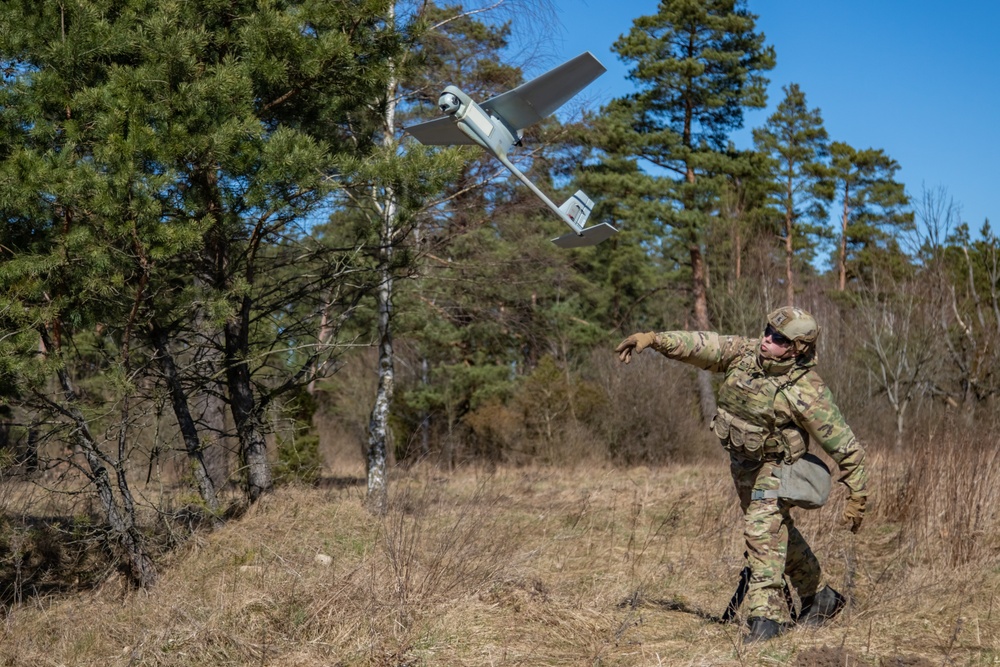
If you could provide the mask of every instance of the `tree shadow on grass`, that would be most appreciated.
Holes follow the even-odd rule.
[[[344,489],[353,487],[366,485],[367,481],[364,477],[342,477],[332,476],[330,477],[321,477],[316,484],[317,488],[334,489]]]

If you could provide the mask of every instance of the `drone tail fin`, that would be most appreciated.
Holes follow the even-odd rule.
[[[578,191],[558,208],[574,229],[574,231],[552,240],[558,246],[564,248],[575,248],[595,245],[613,236],[618,230],[606,223],[602,223],[583,229],[593,208],[593,202],[582,191]]]
[[[565,201],[559,208],[560,210],[579,231],[583,229],[593,208],[593,202],[582,190],[578,190],[575,194]]]

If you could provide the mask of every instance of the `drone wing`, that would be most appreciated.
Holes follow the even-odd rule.
[[[474,145],[475,143],[470,137],[457,128],[454,118],[446,116],[405,128],[406,132],[414,137],[420,142],[426,145]]]
[[[552,113],[607,70],[590,52],[586,52],[509,91],[491,98],[480,105],[486,112],[492,112],[505,120],[507,124],[518,131],[540,121]]]

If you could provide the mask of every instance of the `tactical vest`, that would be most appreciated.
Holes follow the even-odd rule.
[[[752,346],[728,370],[718,396],[718,412],[711,426],[725,449],[750,460],[782,460],[789,464],[800,458],[808,449],[808,435],[793,423],[775,424],[774,400],[778,392],[791,385],[809,371],[793,364],[786,373],[769,375],[758,365],[756,346]]]

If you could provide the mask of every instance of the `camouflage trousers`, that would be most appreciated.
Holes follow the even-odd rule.
[[[777,489],[779,484],[778,471],[781,462],[747,460],[731,453],[731,470],[744,516],[744,533],[747,563],[751,573],[746,599],[749,617],[761,617],[784,623],[791,619],[785,596],[785,578],[800,598],[814,595],[818,589],[821,573],[818,561],[803,537],[794,525],[789,506],[774,498],[756,498],[754,492]]]

